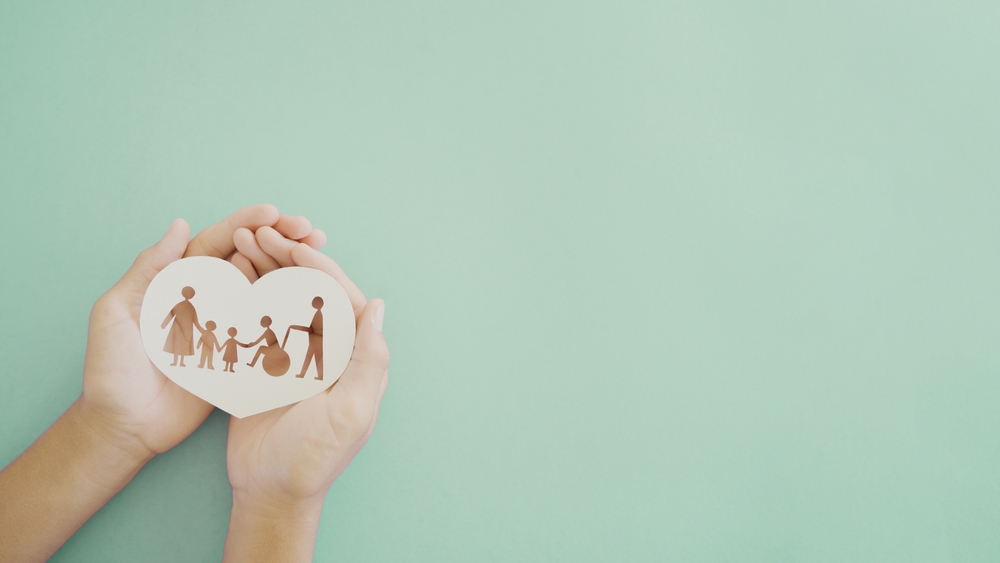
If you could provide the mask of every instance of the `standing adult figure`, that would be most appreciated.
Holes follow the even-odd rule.
[[[180,290],[184,300],[176,304],[170,311],[161,325],[161,328],[166,328],[167,324],[173,319],[173,323],[169,331],[164,347],[164,351],[173,354],[174,358],[172,366],[186,367],[183,362],[184,356],[194,355],[194,344],[193,339],[194,327],[203,330],[198,321],[196,311],[190,300],[195,294],[195,290],[189,285]]]
[[[309,326],[293,325],[289,328],[307,332],[309,336],[309,341],[308,348],[302,368],[300,373],[295,376],[300,379],[304,377],[311,361],[315,358],[315,362],[317,373],[316,380],[323,380],[323,346],[322,342],[323,332],[323,318],[321,310],[324,303],[323,299],[317,295],[312,301],[312,306],[316,311]]]

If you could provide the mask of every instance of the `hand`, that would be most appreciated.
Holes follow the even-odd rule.
[[[82,396],[79,402],[86,421],[115,444],[139,457],[149,457],[172,448],[197,428],[214,408],[210,404],[188,392],[163,375],[148,358],[139,331],[139,314],[144,293],[153,277],[168,264],[183,257],[204,255],[228,259],[250,277],[257,278],[249,260],[237,251],[233,240],[235,231],[242,228],[268,228],[281,237],[288,235],[321,245],[326,242],[322,231],[314,231],[306,218],[282,215],[272,205],[256,205],[238,211],[228,218],[207,228],[189,242],[189,226],[181,219],[175,220],[161,241],[141,253],[127,272],[93,307],[89,327]]]
[[[389,352],[382,332],[384,302],[378,298],[369,302],[333,260],[306,245],[277,239],[269,230],[258,229],[253,241],[236,239],[241,252],[259,259],[258,249],[280,266],[293,265],[316,268],[334,277],[347,292],[355,312],[357,327],[355,346],[350,362],[342,375],[329,390],[295,404],[241,419],[231,416],[227,452],[227,462],[234,502],[225,554],[226,561],[275,560],[310,560],[320,510],[328,488],[361,449],[375,426],[379,404],[388,382]]]
[[[0,548],[4,561],[45,561],[91,516],[124,486],[154,454],[165,451],[185,438],[206,418],[212,407],[174,384],[153,366],[146,354],[139,332],[138,321],[143,295],[151,279],[169,263],[184,256],[206,255],[229,259],[252,280],[258,276],[252,260],[235,250],[234,231],[246,227],[271,230],[284,243],[296,245],[284,236],[322,247],[326,235],[313,229],[306,219],[279,214],[272,205],[249,206],[206,230],[188,243],[188,226],[182,219],[174,222],[161,242],[142,252],[124,277],[95,304],[91,314],[82,396],[23,453],[0,473]]]

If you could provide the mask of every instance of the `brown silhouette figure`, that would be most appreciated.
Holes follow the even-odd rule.
[[[252,347],[263,341],[265,344],[258,349],[252,361],[246,365],[254,367],[261,355],[264,355],[263,364],[264,371],[272,376],[280,376],[285,374],[289,368],[290,362],[288,355],[278,343],[275,333],[269,328],[272,322],[270,316],[265,316],[261,318],[260,325],[265,328],[264,333],[255,341],[246,345],[246,347]]]
[[[199,366],[197,367],[202,368],[206,367],[206,361],[208,369],[215,370],[212,363],[213,355],[217,348],[221,351],[218,341],[213,331],[217,326],[214,321],[210,320],[206,322],[204,331],[203,329],[197,347],[202,350]]]
[[[223,371],[227,371],[235,374],[234,365],[238,360],[238,351],[237,347],[249,347],[249,345],[238,342],[235,338],[238,330],[234,327],[230,327],[227,332],[230,337],[219,348],[219,352],[224,350],[223,361],[226,364]]]
[[[317,309],[309,326],[291,325],[288,330],[294,329],[306,332],[309,336],[309,341],[308,348],[301,371],[295,377],[300,378],[304,377],[311,361],[315,359],[317,374],[316,380],[323,380],[323,348],[322,344],[323,330],[323,318],[321,310],[324,303],[323,299],[317,295],[312,301],[312,307]],[[286,332],[286,342],[289,334]]]
[[[177,366],[179,361],[180,367],[184,367],[184,356],[194,356],[193,330],[196,326],[200,332],[204,330],[198,322],[196,310],[190,300],[195,294],[195,290],[189,285],[180,290],[184,300],[176,304],[170,311],[161,325],[164,329],[173,318],[173,321],[164,346],[164,351],[173,354],[174,360],[171,366]]]

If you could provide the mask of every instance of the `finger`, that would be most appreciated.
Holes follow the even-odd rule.
[[[383,381],[390,359],[388,348],[382,332],[382,324],[384,316],[384,301],[380,299],[372,299],[364,308],[357,321],[357,330],[354,348],[350,362],[328,395],[328,405],[335,415],[363,432],[367,431],[374,416]]]
[[[254,283],[260,278],[251,260],[241,252],[238,251],[231,257],[230,262],[240,270],[247,278],[252,283]]]
[[[313,228],[309,220],[303,216],[293,216],[281,213],[278,220],[272,227],[286,238],[293,240],[302,239],[311,233]]]
[[[360,290],[348,277],[334,260],[304,243],[299,243],[293,248],[291,255],[295,265],[317,269],[326,273],[335,279],[346,292],[357,317],[366,303],[365,296]]]
[[[262,250],[272,257],[280,266],[284,267],[293,265],[293,261],[291,257],[291,251],[299,242],[287,239],[274,229],[267,226],[258,228],[255,235],[257,242]]]
[[[279,220],[279,213],[277,208],[269,204],[260,204],[241,209],[223,220],[202,230],[189,244],[184,256],[212,256],[220,258],[226,257],[236,249],[233,240],[234,232],[241,227],[255,230],[265,225],[273,225]]]
[[[181,258],[188,244],[190,228],[185,220],[179,218],[174,220],[161,240],[151,247],[141,252],[129,269],[117,283],[116,287],[138,295],[144,294],[151,280],[164,268],[172,262]]]
[[[253,233],[249,229],[241,228],[235,231],[233,239],[236,247],[239,252],[249,259],[257,273],[258,276],[262,276],[280,267],[278,263],[260,247]]]
[[[315,250],[321,250],[327,242],[327,236],[324,231],[317,229],[313,229],[313,231],[303,238],[297,240],[300,242],[307,244]]]

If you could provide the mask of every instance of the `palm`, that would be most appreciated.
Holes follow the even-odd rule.
[[[91,408],[127,428],[150,450],[157,453],[165,451],[178,443],[200,425],[212,410],[211,405],[184,390],[167,378],[152,364],[144,348],[138,324],[142,296],[110,292],[94,306],[91,318],[84,381],[84,393]]]
[[[299,245],[285,255],[285,264],[319,269],[337,280],[347,293],[356,315],[357,331],[351,360],[339,378],[329,390],[293,405],[241,419],[231,416],[227,454],[229,477],[234,490],[278,502],[294,502],[319,498],[356,455],[372,432],[377,418],[378,406],[388,381],[388,351],[381,329],[382,300],[366,301],[362,293],[330,258],[304,245]]]
[[[242,261],[237,265],[249,278],[257,274],[246,267],[247,261],[235,248],[234,233],[240,229],[256,229],[263,226],[276,225],[275,237],[289,234],[299,237],[310,235],[312,228],[305,219],[282,216],[272,205],[256,205],[239,210],[228,218],[207,228],[189,241],[189,230],[185,221],[175,221],[159,243],[142,252],[120,281],[99,299],[92,310],[84,374],[84,405],[110,423],[138,439],[153,453],[163,452],[180,442],[202,423],[214,407],[190,393],[167,378],[155,367],[147,356],[139,330],[139,318],[142,300],[151,279],[168,264],[185,256],[203,255]],[[310,240],[319,246],[326,237],[321,236]]]
[[[291,406],[241,419],[231,418],[227,453],[229,477],[234,489],[252,489],[275,498],[305,499],[323,493],[356,453],[366,436],[363,428],[348,417],[332,413],[344,413],[343,405],[344,389],[335,384],[332,389]]]

